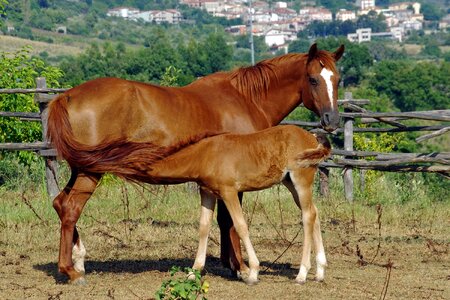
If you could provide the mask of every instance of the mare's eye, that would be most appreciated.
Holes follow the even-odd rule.
[[[319,82],[318,81],[317,79],[310,77],[309,80],[310,84],[314,86],[317,86]]]

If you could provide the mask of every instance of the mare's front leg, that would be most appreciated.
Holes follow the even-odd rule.
[[[256,254],[249,237],[249,233],[247,224],[244,217],[238,196],[236,191],[232,189],[222,191],[223,200],[227,209],[230,214],[232,220],[237,233],[244,244],[249,260],[249,266],[250,268],[247,277],[244,273],[240,273],[244,282],[250,285],[256,284],[258,282],[259,262],[257,258]]]
[[[84,273],[84,260],[85,250],[75,226],[78,219],[85,204],[95,189],[100,177],[99,175],[81,174],[74,172],[67,186],[54,200],[54,207],[60,217],[61,223],[60,249],[59,253],[58,268],[60,272],[69,276],[69,282],[74,283],[84,283],[85,281],[83,277]]]
[[[220,243],[221,249],[220,259],[223,265],[231,270],[234,276],[237,276],[238,272],[242,274],[244,273],[248,273],[248,267],[245,263],[242,256],[241,248],[240,239],[237,233],[231,217],[223,201],[219,200],[217,204],[218,208],[217,220],[220,229],[221,241]],[[239,192],[238,195],[240,205],[242,202],[243,192]]]
[[[212,219],[216,202],[216,198],[210,194],[200,189],[201,203],[201,212],[199,226],[199,242],[198,249],[194,264],[193,269],[201,271],[204,268],[205,264],[207,248],[207,243]],[[191,274],[190,278],[193,276]]]
[[[303,251],[300,269],[295,281],[301,284],[306,281],[307,274],[311,266],[310,258],[311,252],[311,244],[314,242],[315,247],[317,268],[316,273],[316,281],[323,281],[324,277],[325,268],[327,264],[320,228],[320,223],[318,215],[318,211],[312,200],[312,188],[316,171],[316,168],[310,167],[312,168],[303,168],[290,173],[291,181],[283,181],[283,182],[291,192],[297,205],[302,209],[302,217],[304,229],[304,236]]]

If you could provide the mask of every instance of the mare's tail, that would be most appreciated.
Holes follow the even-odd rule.
[[[313,149],[308,149],[304,151],[297,156],[297,166],[302,167],[306,167],[315,166],[327,159],[331,153],[331,146],[329,140],[323,135],[316,135],[316,138],[319,143],[317,147]]]
[[[67,107],[69,98],[66,94],[62,94],[57,97],[49,104],[48,125],[48,137],[51,143],[58,153],[58,156],[66,160],[71,167],[85,172],[101,174],[108,172],[127,179],[146,181],[148,166],[173,152],[169,148],[157,146],[152,143],[142,143],[132,142],[126,139],[122,139],[110,141],[105,140],[94,146],[88,146],[77,141],[73,133],[69,118]]]

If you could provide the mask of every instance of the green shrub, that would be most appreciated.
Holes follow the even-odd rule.
[[[174,275],[181,272],[181,268],[173,266],[170,271],[170,274],[172,278],[163,282],[160,288],[155,295],[157,300],[166,299],[164,300],[187,299],[191,300],[200,299],[207,299],[204,295],[208,292],[209,284],[207,281],[201,279],[201,275],[199,271],[191,268],[185,268],[182,276],[174,279]],[[195,277],[195,279],[188,279],[192,273]]]

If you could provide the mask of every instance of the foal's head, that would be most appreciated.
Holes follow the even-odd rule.
[[[316,113],[321,119],[321,124],[324,129],[330,132],[338,128],[339,124],[339,116],[337,104],[339,76],[335,63],[342,57],[344,50],[344,45],[342,45],[333,53],[317,49],[317,45],[313,44],[309,49],[307,61],[307,83],[308,87],[303,94],[303,102],[306,107]]]

